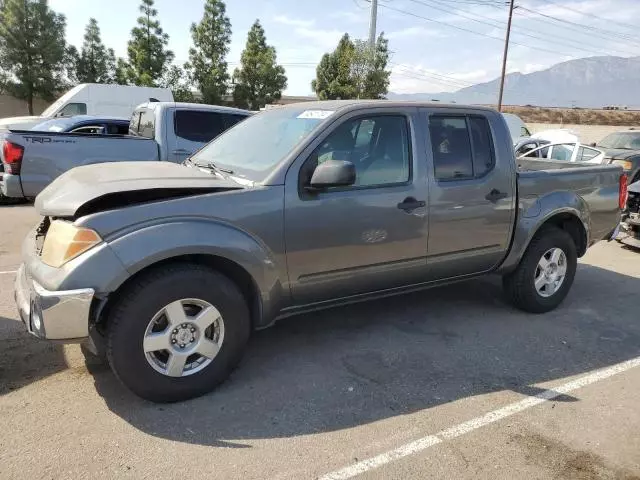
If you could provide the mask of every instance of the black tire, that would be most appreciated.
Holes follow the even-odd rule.
[[[7,197],[0,193],[0,205],[14,205],[21,204],[26,202],[25,199],[20,199]]]
[[[577,259],[576,246],[572,238],[567,232],[555,227],[547,227],[538,232],[532,240],[515,271],[503,277],[503,286],[507,296],[513,305],[524,311],[532,313],[544,313],[554,309],[563,301],[570,289],[574,279],[577,266]],[[535,287],[535,276],[538,263],[544,253],[553,248],[560,248],[565,254],[567,261],[567,269],[564,280],[559,289],[553,294],[547,297],[542,296]]]
[[[128,388],[142,398],[159,403],[182,401],[208,393],[226,379],[241,360],[251,331],[250,315],[245,299],[234,282],[215,270],[197,264],[173,264],[154,269],[136,278],[128,285],[111,310],[107,325],[107,355],[110,366],[119,380]],[[171,377],[158,372],[148,362],[142,347],[142,343],[148,324],[155,314],[171,302],[186,298],[201,299],[213,305],[219,310],[224,322],[224,338],[219,351],[211,363],[198,372],[182,377]]]

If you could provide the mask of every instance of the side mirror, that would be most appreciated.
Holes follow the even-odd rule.
[[[354,164],[348,161],[334,160],[327,160],[317,166],[310,181],[310,186],[312,190],[320,190],[332,187],[349,186],[354,184],[356,179],[356,172]]]

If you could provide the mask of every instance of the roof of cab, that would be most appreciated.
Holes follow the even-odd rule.
[[[490,111],[495,111],[495,109],[483,106],[458,104],[452,104],[436,102],[416,101],[399,101],[380,99],[382,100],[354,100],[331,100],[317,101],[293,103],[279,107],[282,108],[293,108],[298,109],[302,107],[309,110],[331,110],[336,111],[341,110],[380,106],[393,107],[419,107],[440,108],[469,110],[467,109]]]
[[[197,103],[175,102],[146,102],[137,106],[136,110],[140,108],[160,108],[171,107],[184,108],[196,110],[206,110],[218,112],[231,113],[243,115],[250,115],[254,113],[247,110],[224,106]]]

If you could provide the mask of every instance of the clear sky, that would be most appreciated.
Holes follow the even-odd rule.
[[[378,27],[390,39],[392,78],[390,92],[406,93],[453,91],[471,84],[493,79],[499,75],[508,9],[501,0],[380,0]],[[508,71],[532,72],[572,58],[599,55],[640,56],[640,0],[519,0],[514,15],[512,39]],[[285,66],[289,81],[286,93],[290,95],[306,95],[311,93],[310,83],[322,54],[333,49],[344,31],[356,38],[367,38],[370,3],[364,0],[228,0],[226,4],[233,31],[231,50],[228,60],[233,68],[239,60],[251,24],[259,18],[265,29],[268,42],[277,48],[279,62]],[[50,6],[67,17],[67,41],[80,48],[85,27],[90,17],[96,17],[101,29],[103,42],[120,56],[126,56],[126,44],[137,17],[139,2],[135,0],[50,0]],[[169,46],[176,54],[176,64],[186,62],[191,41],[189,26],[202,17],[204,0],[155,0],[161,26],[170,36]]]

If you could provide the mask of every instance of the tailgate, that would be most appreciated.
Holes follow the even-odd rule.
[[[24,149],[18,156],[16,161],[16,154],[15,146],[22,147],[24,147],[24,142],[21,141],[20,137],[13,134],[12,132],[5,130],[0,133],[0,197],[23,198],[23,193],[19,173],[21,168],[22,160],[24,156]],[[7,146],[8,141],[12,145],[14,156],[14,161],[9,166],[9,161],[6,157],[8,151]]]

